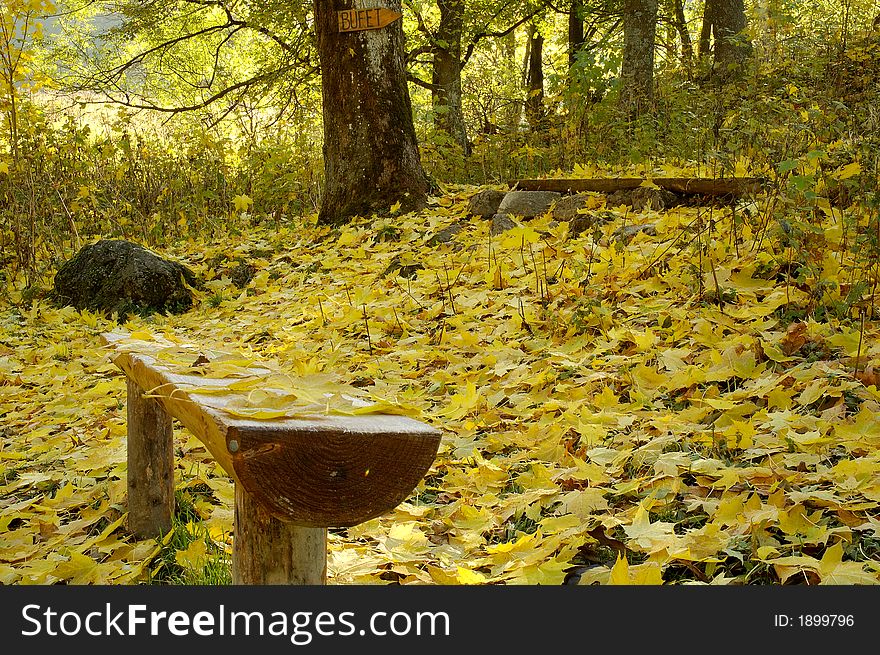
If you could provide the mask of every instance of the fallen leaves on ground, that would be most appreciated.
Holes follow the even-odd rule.
[[[817,303],[842,299],[837,276],[849,265],[846,252],[828,240],[823,273],[799,281],[779,272],[789,253],[773,252],[760,222],[717,208],[681,207],[662,212],[606,207],[618,217],[576,237],[546,215],[501,235],[490,236],[488,223],[466,216],[466,200],[476,188],[452,190],[424,212],[331,228],[314,226],[313,216],[274,232],[255,228],[248,237],[225,236],[174,251],[210,282],[198,307],[184,316],[133,318],[120,327],[130,332],[237,354],[213,372],[227,384],[249,385],[236,367],[268,358],[295,377],[330,376],[393,406],[410,407],[445,434],[435,465],[409,499],[387,515],[330,535],[328,569],[331,583],[543,584],[776,583],[871,584],[879,582],[880,525],[876,519],[880,497],[880,398],[873,373],[880,357],[876,322],[828,313],[815,321]],[[112,318],[36,302],[28,308],[0,307],[0,584],[135,583],[148,577],[161,543],[134,540],[125,530],[125,382],[98,336],[118,327]],[[218,544],[230,545],[232,485],[196,439],[177,428],[177,487],[202,489],[194,509]],[[238,289],[222,275],[222,264],[243,258],[258,270],[246,288]],[[657,234],[639,233],[626,243],[613,235],[623,224],[654,222]],[[462,229],[450,242],[430,243],[432,234],[463,220]],[[201,561],[205,549],[191,545],[176,554],[177,563]]]

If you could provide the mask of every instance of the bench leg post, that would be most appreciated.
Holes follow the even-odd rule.
[[[300,527],[276,519],[254,501],[252,495],[245,491],[240,484],[235,484],[235,495],[234,535],[232,565],[233,583],[245,585],[322,585],[326,583],[327,539],[327,528]]]
[[[127,460],[128,522],[129,530],[138,538],[152,538],[164,536],[170,529],[174,503],[174,463],[172,419],[155,399],[143,397],[143,391],[132,379],[127,379]]]

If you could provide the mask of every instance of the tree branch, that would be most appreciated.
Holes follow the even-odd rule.
[[[461,69],[465,66],[471,57],[476,46],[479,41],[485,38],[500,38],[506,36],[512,32],[518,27],[530,20],[539,13],[545,9],[542,5],[504,30],[492,32],[488,32],[484,31],[474,35],[467,47],[465,55],[461,63]]]

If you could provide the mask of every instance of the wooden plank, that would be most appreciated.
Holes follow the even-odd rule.
[[[179,384],[174,375],[163,370],[151,356],[119,351],[113,357],[114,362],[125,374],[165,409],[168,414],[179,421],[193,434],[199,438],[222,468],[231,476],[235,477],[231,454],[228,449],[226,442],[227,425],[219,411],[200,406],[197,400],[191,397],[187,390],[193,385]],[[116,335],[114,342],[121,339],[121,335]],[[109,342],[108,335],[101,335]]]
[[[338,32],[350,32],[379,29],[383,28],[401,18],[402,14],[386,8],[375,8],[373,9],[356,9],[337,11],[338,27]]]
[[[154,354],[136,352],[137,344],[128,343],[128,335],[114,333],[102,335],[106,343],[115,347],[114,363],[203,442],[222,468],[276,518],[309,527],[348,527],[383,514],[406,499],[432,465],[442,433],[427,424],[405,416],[382,414],[345,415],[319,414],[296,418],[252,419],[229,414],[223,409],[247,396],[246,392],[221,392],[229,381],[187,374],[161,363]],[[273,371],[263,368],[248,369],[253,375],[268,377]],[[195,391],[214,385],[219,391],[205,396]]]
[[[322,585],[326,583],[327,556],[327,528],[303,527],[281,521],[270,514],[248,493],[236,483],[232,567],[233,584],[250,585]]]
[[[552,191],[562,193],[571,193],[594,192],[607,193],[638,188],[647,181],[642,178],[596,178],[592,179],[526,179],[509,181],[508,186],[512,189],[531,191]],[[654,178],[650,180],[655,185],[676,193],[698,195],[714,196],[741,195],[759,192],[763,181],[759,178],[724,178],[720,179],[704,178]]]
[[[143,397],[143,390],[129,377],[127,383],[127,479],[128,501],[128,528],[136,537],[149,538],[162,537],[170,530],[174,505],[174,459],[172,419],[156,400]]]

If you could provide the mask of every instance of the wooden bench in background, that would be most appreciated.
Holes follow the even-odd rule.
[[[101,336],[112,349],[113,361],[127,376],[128,492],[129,530],[138,537],[156,537],[168,533],[174,508],[174,457],[171,418],[176,418],[200,441],[235,482],[233,559],[234,584],[322,584],[326,583],[327,527],[351,527],[388,512],[408,497],[432,465],[440,443],[441,432],[413,418],[390,414],[335,415],[331,414],[292,418],[255,419],[232,415],[222,408],[241,399],[245,392],[194,393],[193,389],[226,385],[230,381],[192,374],[161,362],[148,347],[139,351],[127,334],[108,333]],[[264,368],[248,368],[250,374],[269,378],[274,372]]]
[[[741,178],[674,178],[658,177],[651,180],[654,185],[675,193],[687,195],[720,196],[739,196],[758,193],[765,182],[762,178],[753,177]],[[508,181],[508,186],[512,189],[524,191],[549,191],[563,193],[599,192],[604,193],[636,189],[647,181],[642,178],[604,178],[582,179],[525,179]]]

